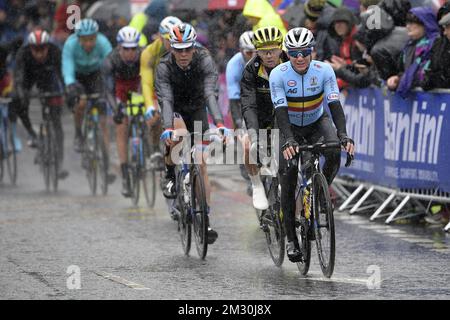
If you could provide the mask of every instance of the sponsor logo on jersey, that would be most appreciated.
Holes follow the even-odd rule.
[[[308,87],[306,90],[308,91],[315,92],[320,90],[321,88],[317,86],[315,87]]]
[[[288,67],[287,65],[283,65],[280,69],[280,71],[284,72],[285,71],[289,68]]]
[[[330,93],[327,97],[327,98],[329,101],[334,100],[339,100],[339,94],[337,93]]]
[[[294,80],[289,80],[287,83],[288,86],[291,87],[295,87],[297,84],[298,83]]]
[[[312,76],[310,80],[310,86],[317,86],[318,82],[318,78],[316,76]]]
[[[292,88],[288,90],[287,93],[288,94],[297,94],[297,88]]]
[[[277,100],[274,104],[275,107],[279,106],[277,105],[285,104],[285,99],[282,98],[282,99]]]
[[[315,63],[314,66],[320,69],[323,67],[321,66],[320,65]]]

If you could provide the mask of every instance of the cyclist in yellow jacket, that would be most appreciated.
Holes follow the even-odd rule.
[[[160,36],[148,46],[146,47],[141,56],[141,65],[140,70],[142,85],[142,89],[147,110],[152,109],[152,111],[158,110],[155,103],[156,98],[154,92],[154,73],[161,57],[170,50],[169,33],[171,28],[176,25],[182,22],[180,19],[172,16],[168,16],[161,21],[159,30]]]

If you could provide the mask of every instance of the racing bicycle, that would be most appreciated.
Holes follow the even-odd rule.
[[[330,278],[333,274],[335,263],[335,228],[332,202],[331,202],[327,180],[321,170],[320,165],[320,158],[324,151],[329,150],[341,150],[341,144],[338,142],[320,142],[312,145],[305,144],[298,147],[302,157],[298,155],[289,161],[287,165],[293,165],[298,167],[298,176],[295,196],[296,206],[295,212],[296,218],[296,232],[303,259],[297,263],[298,268],[302,275],[306,275],[309,271],[311,256],[311,242],[315,240],[321,270],[325,277]],[[353,157],[347,153],[347,161],[345,165],[347,167],[351,164]],[[302,177],[309,177],[309,179],[305,179]],[[304,174],[308,172],[308,176]]]
[[[84,111],[82,130],[82,139],[83,143],[82,154],[82,167],[86,170],[86,174],[91,192],[94,197],[97,193],[97,188],[98,184],[103,195],[107,195],[108,185],[108,177],[109,157],[107,147],[104,142],[103,133],[100,127],[100,113],[104,114],[106,106],[99,101],[100,97],[99,93],[95,93],[86,95],[84,94],[79,97],[82,99],[87,99],[88,103]]]
[[[156,191],[156,175],[153,163],[147,157],[151,153],[148,141],[149,133],[148,126],[145,119],[145,112],[146,110],[143,97],[129,92],[127,101],[126,112],[128,116],[128,152],[129,174],[131,183],[132,195],[132,201],[135,206],[139,203],[141,181],[146,201],[149,208],[153,208],[155,203]]]
[[[39,97],[42,107],[42,117],[43,121],[39,128],[39,140],[36,161],[38,163],[43,174],[46,191],[49,192],[51,187],[55,193],[58,188],[58,182],[59,178],[58,176],[61,162],[60,155],[62,151],[58,143],[58,134],[54,122],[52,108],[57,108],[51,104],[52,100],[61,98],[61,93],[56,92],[54,93],[43,93],[39,95]]]

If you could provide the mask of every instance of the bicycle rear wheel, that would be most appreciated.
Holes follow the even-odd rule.
[[[303,258],[303,262],[296,262],[297,266],[301,274],[305,276],[308,272],[310,267],[311,255],[311,242],[308,238],[307,233],[308,235],[308,228],[310,228],[309,223],[303,216],[300,221],[296,227],[296,231],[300,249],[302,253]]]
[[[320,265],[323,273],[325,277],[330,278],[334,271],[335,257],[335,233],[333,211],[330,198],[327,181],[322,173],[314,174],[313,183],[314,188],[313,193],[313,202],[314,229],[316,240],[316,244]]]
[[[199,167],[195,165],[190,171],[191,187],[191,207],[193,228],[194,234],[194,238],[198,254],[201,259],[205,258],[207,254],[208,245],[207,232],[208,225],[207,224],[207,210],[206,197],[203,178],[200,172]]]
[[[268,178],[265,182],[265,189],[270,188],[266,195],[270,204],[268,209],[263,211],[262,216],[262,225],[266,236],[266,240],[271,258],[276,266],[279,267],[283,264],[285,255],[285,234],[282,222],[280,199],[280,195],[278,185],[278,180]]]
[[[4,141],[9,141],[9,143],[6,148],[7,152],[7,164],[10,181],[12,185],[15,185],[17,181],[17,156],[16,152],[14,135],[12,131],[13,130],[9,130],[9,139]]]

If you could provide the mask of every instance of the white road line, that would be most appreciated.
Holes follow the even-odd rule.
[[[406,235],[407,233],[405,231],[397,229],[389,228],[391,229],[383,230],[382,233],[383,233],[391,235],[398,234],[402,234]]]
[[[410,238],[406,237],[401,239],[403,240],[412,243],[434,243],[434,241],[427,239],[423,238],[409,237]]]
[[[371,230],[375,230],[373,231],[380,230],[387,230],[390,228],[382,225],[373,225],[367,224],[366,226],[362,226],[360,227],[366,229]]]
[[[429,249],[432,251],[446,254],[450,253],[450,249],[446,247],[442,249],[436,248],[436,242],[430,239],[415,235],[413,235],[400,229],[394,228],[388,226],[378,225],[374,225],[367,221],[355,216],[345,215],[335,215],[335,218],[342,221],[344,223],[355,225],[362,229],[374,231],[375,232],[389,237],[399,239],[411,243],[415,244],[423,248]],[[330,279],[317,278],[311,278],[308,280],[319,281],[327,281]],[[348,282],[349,279],[343,279],[345,283],[355,283],[353,282]],[[340,282],[338,278],[336,282]]]
[[[151,290],[151,289],[144,286],[125,279],[115,275],[104,272],[95,272],[97,275],[111,281],[121,284],[133,289],[138,290]]]
[[[401,233],[397,234],[388,234],[389,237],[397,238],[401,239],[405,238],[409,238],[413,237],[409,234],[405,233]],[[421,239],[419,238],[418,238],[416,239]]]
[[[434,248],[436,249],[432,249],[431,251],[439,253],[448,254],[450,254],[450,249],[448,248],[442,249]]]
[[[362,285],[366,286],[367,284],[367,279],[355,278],[346,278],[336,277],[332,276],[331,278],[324,278],[322,274],[320,273],[309,273],[307,277],[301,278],[298,279],[301,280],[313,281],[330,282],[340,283],[351,284]]]
[[[362,225],[367,224],[367,221],[361,220],[348,220],[344,221],[344,223],[356,225]]]

